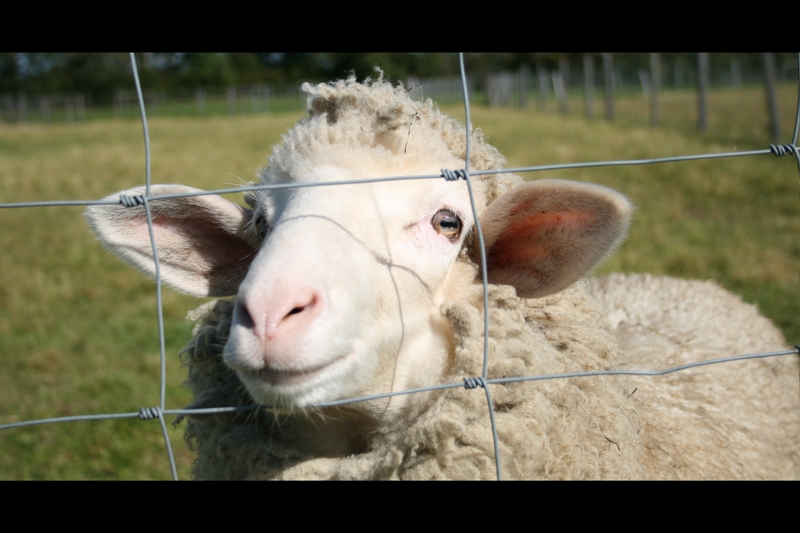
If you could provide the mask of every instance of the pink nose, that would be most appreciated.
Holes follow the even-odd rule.
[[[302,287],[262,296],[253,291],[244,295],[240,294],[237,301],[239,320],[241,324],[252,328],[254,333],[264,348],[264,357],[274,363],[290,363],[292,343],[299,339],[320,314],[323,306],[323,299],[319,292],[309,287]]]

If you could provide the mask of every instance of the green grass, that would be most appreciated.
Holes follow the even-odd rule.
[[[70,415],[128,412],[159,404],[159,364],[154,283],[107,254],[89,233],[80,207],[0,209],[0,357],[0,423]],[[792,344],[800,342],[798,234],[800,230],[796,165],[792,159],[760,156],[651,165],[571,170],[529,174],[528,178],[555,177],[596,182],[621,190],[637,207],[629,238],[599,271],[639,271],[693,278],[713,278],[746,298],[779,324]],[[472,108],[472,119],[507,156],[510,166],[653,157],[762,149],[768,142],[764,98],[759,90],[712,91],[709,130],[702,135],[694,130],[694,94],[664,93],[661,128],[649,127],[645,100],[634,95],[617,101],[617,121],[583,119],[580,99],[570,103],[570,116],[558,115],[553,104],[548,111]],[[140,123],[132,120],[101,120],[84,123],[0,127],[0,202],[98,198],[144,182],[144,146]],[[0,431],[0,479],[166,479],[171,477],[158,421],[121,420],[52,424]],[[298,112],[204,118],[155,117],[150,120],[153,182],[178,182],[201,188],[220,188],[250,180],[279,136],[301,116]],[[198,304],[195,299],[164,290],[167,366],[167,408],[181,408],[191,400],[180,386],[185,374],[176,355],[191,335],[184,314]],[[183,428],[169,425],[181,479],[187,479],[192,456],[182,441]],[[782,126],[787,141],[795,111],[796,87],[780,88]],[[448,112],[463,118],[463,106],[447,106]]]

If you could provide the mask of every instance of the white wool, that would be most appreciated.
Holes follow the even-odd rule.
[[[200,479],[489,479],[495,476],[494,452],[485,397],[480,390],[451,389],[360,402],[337,408],[313,408],[319,402],[461,381],[481,374],[483,359],[483,303],[472,209],[464,182],[414,180],[264,191],[246,195],[250,211],[217,197],[202,196],[151,203],[165,283],[197,296],[237,296],[203,305],[190,316],[198,323],[184,354],[195,408],[271,404],[278,409],[187,417],[187,441],[199,455],[192,472]],[[620,193],[595,185],[546,179],[525,183],[517,176],[496,174],[472,178],[478,216],[486,229],[490,334],[488,378],[500,378],[612,369],[658,369],[685,362],[786,347],[780,332],[751,306],[713,284],[643,276],[617,276],[584,282],[582,278],[624,238],[632,207]],[[608,376],[491,385],[504,477],[521,479],[783,479],[799,477],[800,394],[797,357],[732,363],[656,377]],[[460,167],[466,154],[463,128],[429,102],[412,102],[404,90],[380,79],[360,84],[352,78],[315,86],[305,84],[309,115],[286,134],[259,175],[263,184],[307,184],[429,173]],[[87,211],[91,225],[105,245],[147,273],[154,271],[143,209],[96,205]],[[470,169],[501,169],[503,156],[473,131]],[[159,185],[152,193],[192,191],[183,185]]]

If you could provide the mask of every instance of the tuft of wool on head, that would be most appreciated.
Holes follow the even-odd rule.
[[[438,109],[431,99],[414,101],[402,84],[394,85],[384,79],[382,71],[377,68],[378,78],[358,82],[354,75],[344,79],[316,85],[305,83],[300,88],[307,94],[307,115],[282,137],[282,141],[275,146],[266,166],[260,171],[260,183],[265,184],[290,183],[298,167],[315,160],[317,155],[329,153],[331,145],[336,145],[338,153],[347,149],[360,150],[366,148],[384,150],[387,157],[420,158],[445,152],[462,161],[466,159],[466,138],[464,126]],[[502,154],[486,140],[479,127],[470,133],[470,170],[501,169],[507,163]],[[477,199],[479,212],[503,193],[524,182],[519,176],[507,174],[473,176],[472,181],[484,185],[485,200]]]

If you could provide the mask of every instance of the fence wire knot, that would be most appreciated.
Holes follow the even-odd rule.
[[[121,194],[120,196],[119,203],[126,207],[132,207],[140,205],[144,205],[144,195],[130,195]]]
[[[441,169],[442,177],[447,181],[455,181],[459,179],[466,179],[466,171],[463,169],[453,171],[448,169]]]
[[[482,377],[473,377],[471,378],[464,378],[463,380],[465,384],[465,389],[473,389],[479,386],[486,389],[486,380]]]
[[[794,153],[797,151],[797,147],[792,144],[776,145],[770,144],[769,147],[771,152],[777,157],[785,155]]]
[[[141,420],[153,420],[151,419],[161,418],[162,412],[160,407],[141,407],[139,410],[139,415],[138,415]]]

